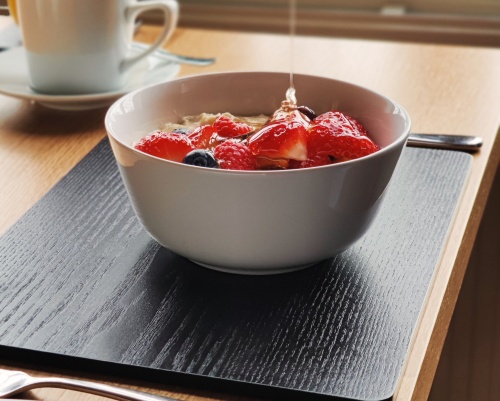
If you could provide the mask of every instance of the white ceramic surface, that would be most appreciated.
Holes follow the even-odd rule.
[[[307,169],[280,171],[233,171],[203,168],[158,159],[133,149],[133,143],[168,121],[177,121],[179,117],[207,112],[229,112],[238,115],[270,114],[279,107],[289,83],[289,73],[248,72],[212,74],[182,78],[133,92],[118,100],[108,111],[105,122],[111,144],[134,209],[145,228],[163,246],[202,265],[229,272],[259,274],[285,272],[316,263],[343,251],[364,235],[377,213],[385,191],[409,134],[410,120],[404,109],[390,99],[363,88],[327,78],[299,75],[294,77],[298,103],[309,106],[319,114],[332,109],[339,109],[359,119],[382,149],[367,157],[333,165]]]
[[[135,0],[17,0],[18,14],[26,54],[31,86],[38,92],[49,94],[80,94],[104,92],[117,90],[125,85],[131,66],[149,55],[163,44],[173,32],[178,18],[178,3],[174,0],[148,0],[139,2]],[[132,41],[134,21],[138,14],[153,9],[163,11],[164,17],[163,29],[154,44],[142,52],[129,56],[128,49]]]
[[[43,94],[33,91],[30,87],[29,79],[25,56],[25,51],[23,46],[0,52],[0,94],[36,102],[46,107],[56,109],[74,111],[98,108],[108,106],[121,96],[139,88],[163,82],[175,76],[180,68],[178,64],[166,61],[160,56],[151,55],[131,68],[129,78],[125,86],[116,91],[103,93],[80,95],[55,95]],[[131,53],[136,52],[135,48],[131,47]]]

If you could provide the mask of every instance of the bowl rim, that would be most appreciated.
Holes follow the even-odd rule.
[[[394,141],[385,147],[369,155],[359,158],[328,165],[294,169],[270,170],[242,170],[216,169],[190,165],[161,158],[151,155],[136,149],[130,144],[126,143],[118,138],[111,126],[111,117],[114,112],[120,105],[141,92],[144,92],[160,86],[167,85],[173,82],[181,82],[186,80],[201,79],[205,77],[239,75],[269,75],[290,76],[290,72],[268,71],[225,71],[221,72],[211,72],[200,74],[192,74],[173,78],[163,82],[153,84],[139,88],[122,96],[113,102],[106,112],[104,120],[106,132],[115,141],[140,156],[156,163],[164,163],[176,165],[180,168],[196,169],[202,171],[207,171],[218,174],[237,174],[246,175],[279,174],[297,174],[301,172],[322,169],[338,168],[338,166],[345,166],[365,160],[381,157],[382,154],[389,152],[394,148],[400,146],[402,142],[406,142],[410,134],[411,126],[411,119],[409,113],[397,102],[391,98],[376,91],[366,87],[346,81],[319,75],[296,73],[293,74],[294,77],[327,79],[333,81],[358,89],[364,90],[384,99],[395,106],[395,109],[399,109],[399,114],[404,116],[406,123],[405,132]]]

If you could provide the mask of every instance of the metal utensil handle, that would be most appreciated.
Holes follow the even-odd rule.
[[[193,57],[176,54],[170,53],[167,51],[162,49],[158,49],[154,52],[156,56],[166,61],[170,61],[185,64],[189,64],[199,66],[206,66],[214,63],[217,60],[214,58],[207,58]],[[132,44],[132,48],[139,50],[145,49],[145,45],[141,43],[136,42]]]
[[[454,150],[461,150],[471,152],[477,152],[483,143],[482,138],[471,136],[437,134],[410,134],[407,144],[408,146],[445,149]]]
[[[126,389],[109,385],[76,379],[56,378],[37,378],[35,387],[39,387],[42,383],[45,386],[79,391],[100,396],[105,396],[116,400],[125,401],[179,401],[172,398],[159,396],[138,391]]]

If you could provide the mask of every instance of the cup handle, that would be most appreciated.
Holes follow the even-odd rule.
[[[122,72],[129,68],[140,60],[146,57],[162,46],[165,42],[172,34],[177,24],[179,13],[179,8],[176,0],[147,0],[136,4],[129,5],[126,10],[126,18],[133,21],[140,13],[154,9],[163,11],[164,15],[164,19],[163,30],[154,43],[141,53],[135,56],[123,60],[121,66]]]

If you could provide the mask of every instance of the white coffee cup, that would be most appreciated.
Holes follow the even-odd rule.
[[[149,55],[164,44],[173,32],[178,20],[178,3],[174,0],[148,0],[144,1],[130,0],[17,0],[18,15],[26,54],[31,86],[35,91],[51,94],[74,94],[97,93],[116,90],[124,86],[132,66]],[[163,30],[155,42],[141,53],[130,54],[135,20],[140,13],[155,9],[164,13]]]

